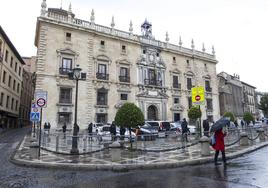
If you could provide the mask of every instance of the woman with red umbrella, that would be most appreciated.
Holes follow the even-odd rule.
[[[212,147],[215,149],[215,153],[214,160],[215,165],[219,165],[222,164],[217,162],[218,160],[219,151],[221,151],[222,155],[222,159],[225,166],[226,164],[225,149],[224,138],[226,135],[225,131],[224,133],[222,129],[222,128],[218,130],[214,132],[214,134],[216,142],[215,143]]]

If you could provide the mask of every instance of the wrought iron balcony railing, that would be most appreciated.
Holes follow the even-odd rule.
[[[162,80],[148,79],[144,79],[144,84],[147,85],[160,86],[162,86]]]
[[[204,89],[208,92],[212,92],[212,88],[211,87],[207,87]]]
[[[61,68],[63,67],[59,68],[59,74],[66,75],[68,75],[71,71],[72,73],[72,69],[68,68]]]
[[[181,84],[177,83],[173,83],[173,88],[177,89],[181,89]]]
[[[109,74],[103,73],[96,73],[96,78],[102,80],[109,80]]]
[[[128,82],[129,84],[130,81],[130,77],[126,76],[119,76],[119,81],[122,82]]]

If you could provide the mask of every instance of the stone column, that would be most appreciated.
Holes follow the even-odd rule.
[[[209,145],[210,139],[208,137],[204,136],[202,136],[199,142],[200,142],[201,148],[201,155],[204,156],[209,156],[210,154],[210,143]]]
[[[247,133],[243,132],[240,134],[241,139],[240,137],[240,146],[248,146],[249,144],[248,140]]]

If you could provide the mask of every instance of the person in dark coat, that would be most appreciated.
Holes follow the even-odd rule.
[[[124,140],[125,133],[126,131],[125,127],[121,126],[120,129],[120,140]]]
[[[49,133],[51,126],[50,122],[48,122],[47,127],[48,133]]]
[[[115,140],[116,132],[116,127],[113,121],[110,128],[111,137],[112,135],[112,140]]]
[[[67,129],[66,123],[64,123],[62,127],[63,133],[65,134],[66,133],[66,129]]]
[[[88,134],[91,135],[92,133],[93,128],[93,124],[91,123],[89,123],[88,128]]]
[[[225,166],[226,164],[225,149],[224,138],[226,135],[226,133],[223,133],[222,129],[218,129],[220,130],[217,130],[214,134],[216,142],[212,147],[214,148],[215,152],[214,161],[215,165],[218,165],[222,164],[217,162],[218,160],[219,151],[221,151],[222,155],[222,159]]]
[[[207,119],[205,120],[203,120],[203,124],[204,136],[205,136],[209,137],[209,123]]]
[[[189,131],[188,126],[188,124],[185,118],[183,118],[183,120],[181,124],[182,132],[182,137],[186,139],[185,140],[187,143],[188,141],[187,135]]]

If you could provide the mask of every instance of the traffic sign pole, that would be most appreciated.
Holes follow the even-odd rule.
[[[39,146],[38,157],[40,161],[40,156],[41,142],[41,132],[42,128],[41,130],[42,122],[42,109],[41,107],[40,120],[39,133]]]

